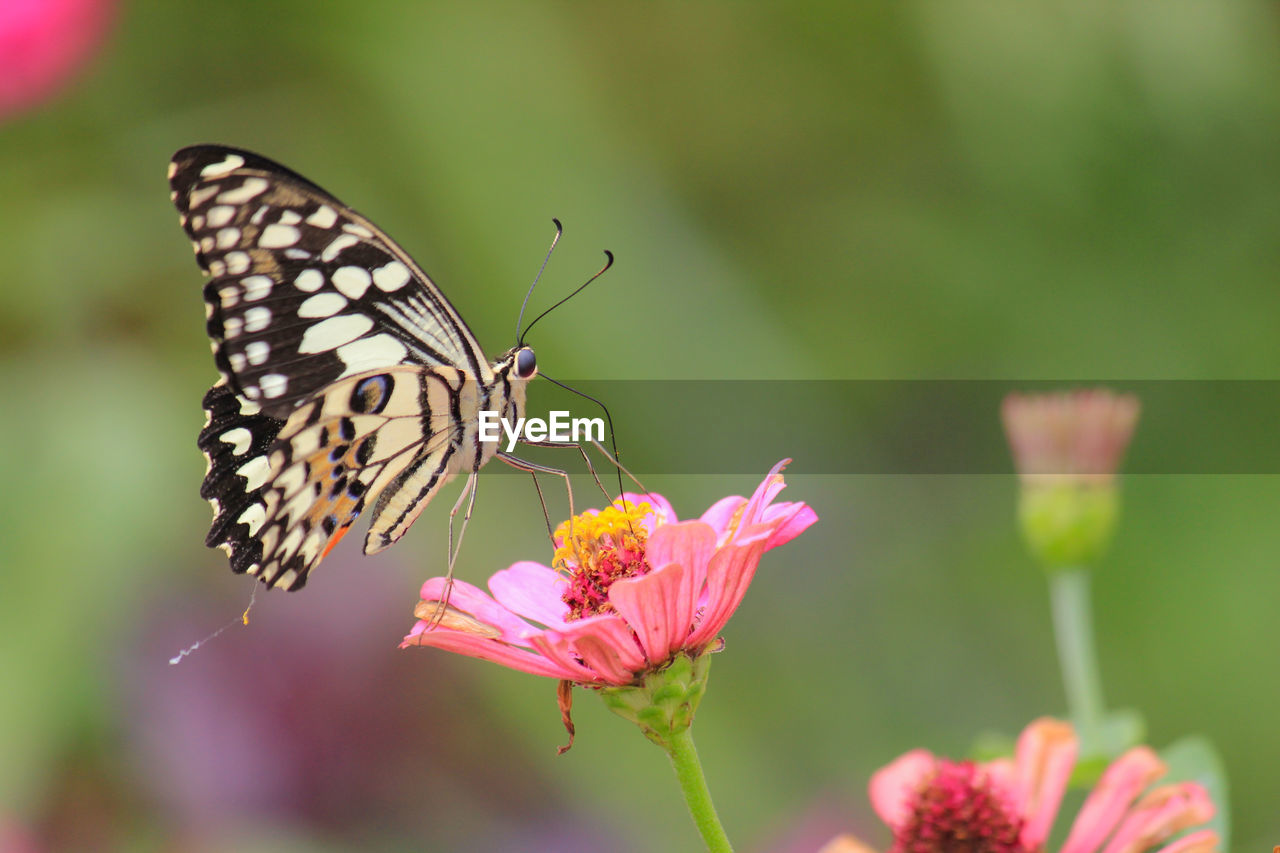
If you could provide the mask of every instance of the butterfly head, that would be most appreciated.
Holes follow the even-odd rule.
[[[505,402],[498,404],[505,414],[513,423],[524,417],[526,394],[526,383],[537,375],[537,366],[533,349],[522,344],[517,344],[496,360],[492,367],[495,376],[505,385],[506,393]]]
[[[504,372],[509,371],[513,379],[523,381],[532,380],[538,372],[535,354],[532,348],[524,345],[520,345],[507,352],[498,362],[495,372]]]

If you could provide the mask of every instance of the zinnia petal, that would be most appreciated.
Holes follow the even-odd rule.
[[[646,559],[651,566],[659,566],[674,562],[680,563],[689,569],[692,583],[695,588],[700,587],[705,580],[708,564],[716,548],[716,538],[714,530],[700,521],[690,521],[664,525],[651,535],[646,546]]]
[[[629,684],[634,678],[634,674],[645,669],[645,660],[630,628],[623,619],[615,615],[605,614],[586,618],[568,623],[565,629],[547,631],[532,639],[533,646],[547,656],[568,665],[580,659],[595,678],[577,679],[585,681],[601,680],[613,684]]]
[[[740,496],[729,496],[718,501],[714,504],[700,517],[701,521],[711,526],[716,533],[718,542],[722,542],[732,533],[734,521],[741,509],[746,503],[746,499]]]
[[[634,632],[649,664],[657,664],[667,660],[671,653],[683,645],[691,624],[692,603],[686,580],[691,573],[683,564],[673,562],[653,570],[646,575],[618,580],[610,587],[609,600]]]
[[[1140,792],[1166,772],[1166,767],[1149,747],[1135,747],[1127,752],[1108,767],[1084,804],[1060,853],[1094,853],[1127,812],[1130,805]]]
[[[709,564],[701,620],[688,638],[687,645],[692,648],[699,648],[712,640],[718,635],[743,599],[767,544],[768,531],[757,531],[745,537],[739,534],[732,544],[725,545],[716,551]]]
[[[791,459],[784,459],[777,463],[769,472],[748,501],[743,509],[738,529],[764,522],[764,513],[778,493],[785,487],[785,482],[781,475],[782,470],[790,463]]]
[[[708,526],[700,522],[679,522],[662,527],[650,537],[646,551],[646,560],[654,568],[675,562],[684,566],[683,583],[674,602],[677,609],[671,614],[670,638],[668,653],[686,644],[696,617],[702,591],[706,584],[708,566],[716,547],[716,536]]]
[[[453,630],[440,626],[429,628],[425,622],[419,621],[401,643],[402,648],[413,646],[433,647],[496,663],[527,673],[559,679],[571,679],[582,680],[591,674],[579,666],[567,666],[546,656],[505,643],[499,640]]]
[[[818,520],[816,512],[805,504],[798,502],[784,502],[769,507],[763,515],[764,523],[775,527],[767,543],[766,551],[791,541]]]
[[[1218,849],[1220,842],[1218,835],[1215,831],[1206,829],[1187,835],[1162,849],[1159,853],[1215,853]]]
[[[890,828],[895,830],[903,825],[909,817],[909,809],[912,796],[936,771],[938,761],[933,754],[922,748],[907,753],[873,774],[869,787],[869,794],[872,805],[877,814]]]
[[[464,581],[454,579],[449,596],[449,606],[466,613],[493,629],[507,643],[528,646],[528,638],[537,633],[538,629],[520,618],[480,589]],[[442,597],[446,584],[446,578],[432,578],[424,583],[421,592],[421,599],[426,602],[437,602]]]
[[[1028,849],[1039,849],[1047,839],[1068,784],[1077,757],[1078,741],[1070,724],[1047,718],[1041,718],[1028,725],[1019,738],[1016,753],[1016,796],[1019,800],[1018,809],[1026,821],[1019,838]]]
[[[1018,781],[1018,771],[1014,761],[1009,758],[999,758],[983,763],[982,767],[992,788],[1005,793],[1010,809],[1020,810],[1026,795]]]
[[[1213,817],[1214,807],[1205,790],[1194,782],[1162,786],[1154,790],[1141,801],[1123,822],[1103,853],[1142,853],[1181,831],[1208,821]]]
[[[498,571],[491,577],[488,585],[495,599],[512,612],[548,627],[563,627],[568,608],[561,597],[569,584],[563,576],[549,567],[532,561],[522,561],[514,564],[507,569]]]

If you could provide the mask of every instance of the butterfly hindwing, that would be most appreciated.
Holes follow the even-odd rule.
[[[206,540],[208,547],[220,547],[227,551],[233,570],[241,574],[261,561],[261,545],[249,533],[269,467],[268,454],[285,422],[261,413],[257,405],[239,397],[221,380],[204,396],[207,424],[199,435],[198,445],[206,457],[208,467],[200,495],[211,502],[214,512],[214,520]]]
[[[492,376],[478,344],[458,314],[408,255],[374,225],[305,178],[259,155],[219,146],[198,146],[178,151],[171,165],[171,192],[199,262],[210,278],[205,288],[209,331],[217,364],[229,386],[239,395],[262,406],[268,414],[280,417],[333,382],[365,371],[405,364],[460,367],[485,382]]]
[[[466,447],[476,448],[473,424],[458,416],[461,411],[475,411],[477,384],[469,381],[459,370],[437,368],[422,376],[421,392],[418,400],[422,429],[434,438],[425,444],[426,453],[401,470],[397,477],[385,479],[380,485],[380,492],[372,517],[364,548],[365,554],[374,554],[393,544],[405,533],[435,494],[461,470],[477,470],[485,461],[480,457],[466,458]]]
[[[327,554],[366,507],[371,498],[382,494],[373,518],[376,527],[386,507],[399,507],[399,501],[389,500],[416,471],[432,470],[442,474],[457,446],[457,426],[450,414],[455,393],[465,384],[459,371],[445,368],[400,367],[342,379],[297,409],[279,428],[265,456],[252,460],[243,500],[237,502],[233,518],[227,510],[224,536],[231,544],[234,568],[254,574],[269,585],[295,590],[305,584],[309,571]]]

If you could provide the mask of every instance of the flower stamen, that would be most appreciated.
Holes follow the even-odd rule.
[[[912,798],[907,819],[896,833],[892,853],[1029,853],[1019,841],[1023,820],[1011,811],[984,771],[972,762],[940,761],[936,771],[918,790]]]
[[[650,567],[644,558],[648,533],[641,521],[653,511],[648,503],[616,502],[597,513],[593,512],[572,517],[557,528],[554,539],[558,542],[552,566],[568,574],[569,588],[561,598],[570,609],[566,619],[570,621],[615,610],[608,600],[609,589],[616,580],[648,574]]]

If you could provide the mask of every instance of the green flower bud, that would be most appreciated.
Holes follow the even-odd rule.
[[[1049,570],[1093,565],[1105,553],[1115,529],[1120,507],[1119,494],[1113,483],[1080,483],[1064,480],[1059,483],[1044,483],[1026,484],[1021,491],[1018,508],[1018,515],[1023,536],[1032,554]]]

